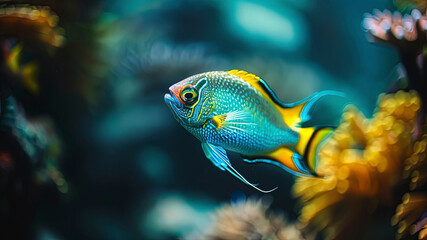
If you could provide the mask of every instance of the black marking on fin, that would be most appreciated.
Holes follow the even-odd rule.
[[[306,102],[310,100],[313,96],[314,95],[311,95],[299,101],[292,103],[285,103],[280,100],[275,93],[267,83],[262,79],[261,78],[258,82],[261,87],[267,94],[272,100],[275,103],[284,108],[291,108],[297,106]]]
[[[274,92],[264,80],[260,78],[260,80],[258,82],[261,87],[273,101],[275,103],[279,105],[280,106],[284,107],[288,107],[287,104],[283,103],[277,96]]]
[[[313,174],[315,176],[319,176],[315,171],[315,169],[311,169],[309,166],[308,159],[308,157],[310,150],[317,150],[315,149],[310,149],[311,143],[312,143],[315,136],[316,136],[318,132],[326,128],[336,129],[334,128],[337,128],[332,126],[328,126],[324,125],[326,126],[319,126],[315,127],[315,129],[306,145],[303,155],[303,159],[304,163]],[[312,146],[316,148],[318,147],[316,146]],[[317,155],[314,156],[317,157]]]

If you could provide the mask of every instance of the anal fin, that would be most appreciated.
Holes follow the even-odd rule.
[[[265,163],[277,166],[289,172],[294,175],[299,176],[314,176],[315,174],[309,170],[304,161],[303,157],[297,153],[294,152],[288,148],[282,147],[272,152],[261,156],[243,156],[244,161],[251,163]]]

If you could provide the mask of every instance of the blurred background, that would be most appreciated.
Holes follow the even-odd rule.
[[[317,91],[334,90],[343,92],[368,116],[372,113],[379,93],[386,91],[395,79],[395,69],[398,62],[397,54],[390,49],[367,42],[361,26],[362,15],[375,9],[393,9],[392,0],[339,1],[335,0],[285,0],[281,1],[237,0],[219,1],[173,0],[77,1],[35,1],[17,2],[3,1],[1,16],[20,7],[48,6],[57,23],[50,26],[59,39],[57,43],[49,43],[31,35],[31,30],[20,25],[23,33],[2,34],[4,50],[12,55],[17,46],[22,46],[19,63],[23,70],[30,63],[36,63],[33,82],[16,80],[6,87],[13,93],[18,113],[28,134],[42,135],[37,140],[22,134],[18,143],[39,146],[44,155],[30,158],[39,160],[28,163],[25,169],[35,169],[37,180],[30,180],[31,194],[19,197],[26,205],[31,214],[19,213],[15,219],[22,227],[17,232],[25,239],[149,239],[158,240],[179,238],[206,226],[209,222],[210,212],[225,203],[250,196],[269,197],[273,209],[280,209],[291,222],[297,217],[295,202],[289,192],[294,180],[291,175],[274,166],[245,164],[234,154],[230,160],[242,174],[265,189],[280,187],[267,196],[244,184],[228,173],[219,170],[204,156],[199,142],[176,122],[163,100],[163,96],[171,85],[191,75],[207,71],[241,69],[257,75],[266,80],[283,102],[295,102]],[[11,206],[17,201],[3,197],[1,210],[12,215]],[[19,194],[26,183],[8,188]],[[22,178],[19,166],[15,166],[13,178]],[[22,143],[23,138],[33,139],[28,143]]]

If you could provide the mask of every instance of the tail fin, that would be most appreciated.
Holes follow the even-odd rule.
[[[322,142],[333,129],[328,127],[311,126],[303,127],[303,123],[305,123],[311,119],[311,114],[313,111],[315,103],[324,96],[336,96],[345,97],[343,93],[332,91],[323,91],[312,95],[296,103],[288,104],[282,103],[265,81],[259,77],[244,71],[234,70],[228,72],[228,73],[236,76],[247,82],[273,103],[281,114],[284,122],[293,130],[299,134],[299,140],[297,144],[290,149],[289,146],[283,146],[272,152],[258,156],[243,156],[246,161],[251,163],[262,162],[272,164],[283,168],[298,176],[315,175],[316,164],[316,154]]]
[[[318,152],[324,142],[332,132],[334,128],[328,127],[312,127],[308,128],[303,128],[300,132],[300,140],[295,148],[300,155],[304,157],[300,160],[304,162],[302,164],[306,165],[312,172],[316,172],[317,165],[318,161]]]
[[[278,101],[274,101],[280,104],[280,111],[286,124],[293,130],[299,134],[299,139],[297,144],[291,150],[284,146],[269,154],[266,157],[271,160],[280,164],[284,168],[290,170],[293,174],[298,176],[305,175],[317,176],[316,172],[317,162],[317,153],[324,141],[333,130],[333,127],[325,126],[302,127],[303,123],[311,119],[312,112],[317,101],[324,96],[337,96],[344,97],[344,94],[333,91],[325,91],[316,93],[307,98],[295,103],[289,104],[281,103]],[[284,154],[284,149],[286,149],[288,154]]]
[[[299,133],[299,138],[298,142],[294,147],[296,154],[300,156],[292,158],[294,164],[301,172],[310,173],[316,176],[317,158],[317,153],[324,141],[333,130],[333,127],[327,126],[302,127],[302,124],[310,120],[315,105],[318,100],[325,96],[337,96],[344,97],[343,93],[332,91],[321,91],[323,92],[316,93],[307,98],[292,104],[280,104],[281,108],[280,111],[286,124],[293,130]]]
[[[294,152],[286,146],[283,146],[273,151],[263,155],[253,156],[242,156],[244,160],[249,163],[256,163],[260,162],[275,165],[297,176],[302,176],[309,177],[318,176],[316,171],[317,165],[317,153],[324,141],[333,130],[334,129],[328,127],[320,128],[311,127],[302,129],[300,133],[301,137],[296,147],[296,152]]]
[[[315,105],[322,97],[327,96],[334,96],[345,97],[345,94],[335,91],[331,91],[327,90],[329,91],[324,91],[315,93],[308,97],[295,103],[287,104],[280,102],[281,109],[280,110],[282,115],[285,122],[289,127],[295,131],[299,132],[301,125],[305,122],[309,121]]]

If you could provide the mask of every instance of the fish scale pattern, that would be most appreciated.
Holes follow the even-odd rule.
[[[203,127],[196,128],[186,127],[190,132],[201,140],[221,146],[227,146],[228,150],[239,152],[245,155],[259,154],[286,144],[295,144],[298,139],[298,134],[287,127],[277,109],[247,82],[236,76],[225,72],[210,72],[205,74],[215,85],[215,89],[213,93],[214,106],[212,111],[213,116],[235,112],[244,112],[245,115],[232,119],[228,125],[218,130],[212,124],[208,124]]]

